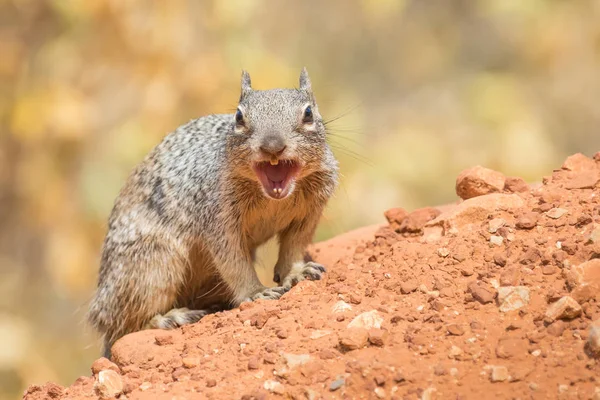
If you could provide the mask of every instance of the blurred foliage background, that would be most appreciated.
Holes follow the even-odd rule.
[[[52,380],[69,385],[77,376],[89,373],[89,363],[99,355],[99,340],[82,319],[95,283],[101,244],[112,202],[130,170],[164,135],[190,119],[210,113],[234,111],[239,94],[239,74],[243,67],[252,74],[254,88],[295,87],[301,67],[308,66],[322,114],[328,119],[341,117],[332,124],[330,139],[341,162],[343,182],[317,233],[320,240],[358,226],[382,221],[382,212],[393,205],[410,209],[454,200],[454,179],[460,170],[476,163],[533,181],[559,166],[566,155],[580,151],[590,155],[600,148],[600,1],[489,0],[257,1],[25,0],[0,0],[0,385],[0,398],[18,397],[27,384]]]

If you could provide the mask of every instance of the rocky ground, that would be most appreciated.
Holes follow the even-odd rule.
[[[541,184],[531,188],[523,180],[478,167],[463,172],[457,179],[457,193],[463,200],[447,207],[419,209],[409,213],[399,208],[384,213],[390,224],[360,230],[317,245],[311,251],[314,258],[330,266],[323,281],[302,282],[279,300],[245,303],[238,309],[208,316],[198,323],[175,331],[144,331],[127,336],[115,344],[113,360],[99,359],[92,366],[92,375],[81,377],[67,389],[52,383],[30,386],[24,399],[145,399],[228,398],[257,399],[278,398],[311,399],[327,398],[400,399],[554,398],[600,399],[600,152],[592,159],[579,154],[570,157]]]

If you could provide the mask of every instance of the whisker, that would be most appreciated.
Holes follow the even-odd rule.
[[[333,133],[328,134],[332,137],[342,139],[352,143],[358,146],[362,146],[362,143],[360,143],[356,140],[348,137],[346,136],[333,134]]]
[[[371,160],[366,157],[361,155],[346,148],[337,146],[333,144],[330,144],[330,147],[332,147],[332,149],[336,150],[343,154],[347,156],[363,163],[370,167],[374,167],[375,165]]]
[[[361,104],[357,104],[357,105],[351,107],[347,110],[341,113],[341,114],[323,122],[324,125],[326,126],[331,123],[336,121],[344,117],[357,109],[360,105]]]

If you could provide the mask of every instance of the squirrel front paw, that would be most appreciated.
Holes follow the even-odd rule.
[[[209,314],[221,310],[217,307],[211,307],[211,308],[200,310],[191,310],[187,308],[179,308],[173,309],[163,315],[158,314],[151,319],[146,326],[146,328],[155,329],[174,329],[185,325],[194,323],[198,321],[203,317]]]
[[[322,274],[327,271],[323,265],[310,261],[312,262],[302,263],[294,266],[290,272],[285,278],[281,286],[288,289],[294,286],[299,282],[305,280],[321,280]]]
[[[255,301],[253,300],[264,299],[271,300],[278,299],[289,290],[289,288],[281,287],[267,287],[250,297],[250,300]]]

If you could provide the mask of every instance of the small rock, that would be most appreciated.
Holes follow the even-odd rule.
[[[551,209],[545,213],[546,216],[553,219],[558,219],[560,218],[568,212],[568,210],[561,208],[553,208]]]
[[[500,285],[504,287],[519,286],[521,282],[521,272],[518,268],[514,267],[510,267],[501,273],[499,281]]]
[[[600,293],[600,285],[592,284],[585,284],[585,283],[576,287],[571,293],[571,295],[575,301],[576,301],[580,304],[584,304],[594,298],[598,297]]]
[[[374,389],[374,392],[377,397],[378,398],[382,399],[385,398],[386,394],[384,389],[380,387],[378,387]]]
[[[577,153],[568,157],[562,165],[562,169],[568,170],[576,172],[582,172],[596,169],[596,164],[594,160],[588,157],[581,153]]]
[[[535,264],[541,259],[541,253],[539,249],[534,247],[530,247],[522,256],[520,259],[520,263],[524,265],[528,265]]]
[[[460,348],[454,345],[452,345],[449,352],[449,358],[456,358],[462,355],[463,354],[463,350]]]
[[[553,336],[558,337],[562,336],[568,325],[567,323],[561,320],[556,320],[558,321],[555,321],[547,327],[547,332],[551,335]]]
[[[191,379],[189,372],[186,369],[182,368],[177,368],[173,371],[172,376],[172,377],[175,381],[184,382],[182,381],[187,381]]]
[[[354,293],[351,293],[349,296],[350,302],[353,304],[357,305],[361,303],[362,301],[362,297]]]
[[[465,200],[471,198],[497,192],[501,192],[504,188],[505,182],[505,176],[499,172],[481,166],[478,166],[462,171],[459,175],[456,181],[456,192],[458,196]]]
[[[498,300],[499,310],[502,312],[507,312],[516,310],[521,308],[529,304],[530,299],[530,295],[529,288],[525,286],[508,286],[504,287],[498,287]]]
[[[345,302],[340,300],[341,301],[336,302],[332,308],[332,313],[341,313],[343,312],[352,310],[352,306],[349,304]]]
[[[363,328],[367,330],[375,328],[377,329],[381,328],[381,324],[384,322],[384,318],[381,316],[377,310],[372,310],[370,311],[361,313],[357,316],[348,324],[347,328]]]
[[[287,364],[290,369],[303,365],[307,363],[311,360],[311,356],[308,354],[302,354],[298,355],[289,353],[282,353],[282,355],[286,361]]]
[[[585,345],[585,349],[588,355],[595,358],[600,359],[600,320],[597,320],[590,325],[588,337],[587,341]]]
[[[468,291],[472,294],[473,298],[480,302],[480,303],[485,304],[492,302],[496,296],[497,293],[496,290],[489,286],[482,283],[480,285],[476,280],[468,285]]]
[[[410,281],[401,282],[400,286],[400,290],[402,294],[409,294],[415,291],[418,287],[418,283],[414,280],[408,280]]]
[[[449,286],[447,286],[440,289],[439,292],[440,297],[450,298],[454,298],[455,292],[453,288]],[[440,311],[445,307],[443,303],[437,302],[432,302],[432,306],[438,311]]]
[[[485,327],[483,323],[477,320],[472,320],[469,325],[472,330],[483,330]]]
[[[502,267],[504,267],[505,266],[507,262],[507,258],[505,254],[503,253],[495,253],[493,257],[494,263],[499,266]]]
[[[444,248],[438,248],[437,252],[439,256],[444,258],[448,256],[449,254],[449,250],[447,248],[443,247]]]
[[[276,354],[272,353],[266,353],[264,356],[264,363],[267,364],[274,364],[277,362],[278,358],[278,357]]]
[[[311,339],[315,340],[328,335],[332,333],[332,331],[328,330],[315,330],[311,332],[310,337]]]
[[[155,336],[155,343],[160,346],[169,345],[174,343],[173,337],[171,334],[165,333],[160,333],[156,335]]]
[[[508,369],[506,367],[502,366],[492,366],[491,369],[491,373],[490,378],[491,382],[501,382],[505,381],[509,379]]]
[[[200,363],[200,358],[195,356],[187,356],[182,359],[182,363],[184,367],[190,369],[195,367],[199,365]]]
[[[586,238],[586,244],[595,244],[600,243],[600,224],[594,224],[590,233]]]
[[[401,371],[397,371],[393,377],[394,382],[399,383],[405,382],[406,380],[405,376],[404,375]]]
[[[408,212],[401,208],[393,208],[387,211],[383,214],[393,230],[399,229],[400,225],[404,220],[408,214]]]
[[[498,344],[495,350],[497,357],[505,359],[517,358],[521,356],[526,355],[529,343],[528,339],[522,339],[514,337],[503,337],[499,339]]]
[[[276,331],[276,336],[281,339],[286,339],[289,335],[286,329],[281,328]]]
[[[336,350],[326,348],[319,351],[319,358],[323,360],[329,360],[337,358],[340,355]]]
[[[582,279],[582,283],[587,283],[596,285],[600,285],[600,259],[594,258],[579,265],[576,269],[580,272]]]
[[[542,268],[542,274],[545,275],[552,275],[558,272],[558,268],[556,266],[548,264],[549,265],[544,265]]]
[[[96,375],[103,370],[111,370],[120,373],[120,369],[117,365],[106,358],[105,357],[101,357],[93,362],[91,368],[93,375]]]
[[[497,232],[499,228],[503,227],[506,223],[505,219],[499,218],[495,218],[491,220],[490,220],[488,224],[488,232],[491,233],[495,233]]]
[[[578,247],[576,243],[572,240],[571,239],[567,239],[567,240],[561,242],[561,249],[570,255],[574,255],[577,251]]]
[[[367,330],[363,328],[350,328],[340,333],[339,338],[339,342],[340,346],[346,350],[354,350],[359,349],[365,347],[368,341],[369,334]]]
[[[436,397],[434,397],[434,393],[438,390],[434,389],[436,388],[430,387],[426,389],[425,389],[422,394],[421,396],[421,400],[432,400]]]
[[[247,366],[249,370],[255,370],[259,369],[260,365],[260,361],[259,357],[255,356],[253,356],[248,360],[248,364]]]
[[[207,378],[206,382],[206,386],[210,388],[211,387],[215,387],[217,385],[217,381],[213,378]]]
[[[345,385],[345,379],[343,378],[338,378],[331,383],[330,386],[329,390],[331,391],[335,391]]]
[[[474,273],[474,269],[472,265],[468,264],[464,264],[460,266],[460,271],[463,276],[472,276]]]
[[[569,386],[565,384],[561,384],[558,386],[558,390],[559,394],[561,394],[565,393],[569,390]]]
[[[442,231],[443,235],[458,233],[462,229],[485,220],[490,213],[500,210],[516,210],[522,208],[525,204],[524,200],[518,195],[514,194],[509,194],[495,193],[482,196],[471,198],[445,211],[433,220],[427,223],[426,227],[433,227],[437,226],[442,227]]]
[[[502,236],[492,235],[490,237],[490,243],[497,246],[501,246],[503,243],[504,238]]]
[[[386,341],[387,341],[388,334],[387,330],[383,329],[370,329],[368,332],[368,342],[375,346],[384,346]]]
[[[273,380],[268,380],[264,382],[263,387],[270,392],[277,394],[281,394],[281,395],[285,393],[285,389],[283,385],[277,381]]]
[[[438,365],[434,366],[434,375],[439,376],[443,376],[447,374],[447,371],[443,364],[436,364]]]
[[[415,210],[409,214],[403,221],[399,227],[398,232],[402,233],[415,234],[422,234],[425,225],[430,221],[436,218],[441,212],[434,208],[427,207]]]
[[[450,335],[459,336],[460,336],[464,335],[465,331],[465,330],[464,326],[454,323],[450,324],[449,323],[446,327],[447,331]]]
[[[141,384],[140,384],[139,388],[141,391],[145,391],[151,388],[152,387],[152,383],[146,381]]]
[[[600,174],[595,170],[587,171],[575,174],[575,176],[573,176],[566,182],[564,187],[569,190],[576,189],[591,189],[595,188],[597,184],[600,180]]]
[[[529,191],[529,186],[526,181],[519,177],[506,177],[504,189],[506,191],[514,193],[523,193]]]
[[[517,220],[516,224],[516,228],[526,230],[532,229],[537,225],[539,213],[530,212],[523,215]]]
[[[549,306],[546,312],[546,317],[552,321],[559,319],[573,319],[581,315],[582,311],[581,307],[572,297],[568,296],[564,296],[557,301]]]
[[[104,399],[108,399],[113,398],[122,393],[123,389],[123,382],[121,376],[116,372],[112,370],[103,370],[98,373],[98,379],[94,385],[94,391],[100,398]]]

